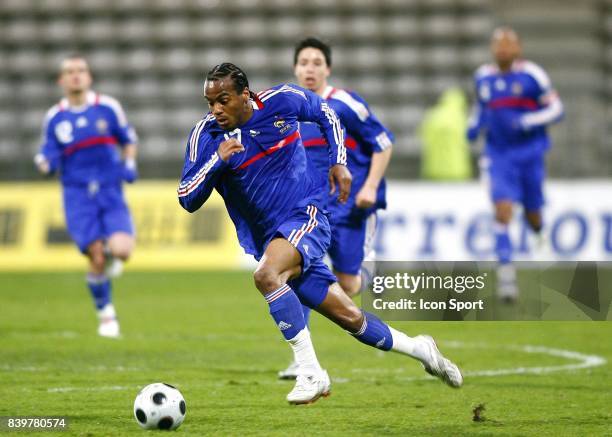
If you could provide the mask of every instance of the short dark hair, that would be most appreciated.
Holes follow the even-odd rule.
[[[85,61],[89,70],[89,63],[87,58],[82,54],[78,52],[72,52],[62,58],[61,57],[60,68],[59,74],[60,73],[61,75],[62,71],[61,67],[65,61],[79,59]]]
[[[248,79],[244,71],[234,64],[225,62],[227,63],[218,64],[207,73],[206,81],[217,81],[229,77],[232,79],[235,91],[238,95],[246,88],[250,89]]]
[[[298,60],[299,53],[304,49],[310,47],[320,50],[324,55],[327,66],[331,68],[332,62],[332,58],[331,47],[327,44],[317,38],[313,37],[309,37],[302,40],[295,46],[294,55],[294,65],[296,65]]]

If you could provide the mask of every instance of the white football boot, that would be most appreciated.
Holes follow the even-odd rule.
[[[278,372],[278,378],[282,380],[294,380],[297,378],[299,366],[295,360],[293,360],[288,366],[285,370],[282,370]]]
[[[116,313],[113,305],[108,303],[105,307],[98,311],[99,326],[98,329],[98,335],[109,338],[120,338],[120,329],[119,324],[116,317]]]
[[[331,387],[331,382],[327,372],[328,371],[322,370],[314,374],[298,374],[296,378],[296,383],[292,391],[288,394],[286,398],[289,403],[295,405],[315,403],[321,396],[326,397],[330,395]]]
[[[458,388],[462,386],[463,382],[463,377],[460,370],[457,365],[456,365],[442,355],[432,337],[425,335],[420,335],[415,338],[418,338],[425,349],[426,355],[429,358],[422,363],[427,373],[440,379],[448,385],[454,388]]]

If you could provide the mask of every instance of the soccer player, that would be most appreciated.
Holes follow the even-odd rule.
[[[339,190],[339,202],[346,202],[349,196],[351,176],[346,167],[346,154],[340,124],[334,111],[316,94],[295,85],[282,84],[256,95],[250,91],[246,74],[234,64],[222,63],[208,72],[204,86],[204,93],[211,111],[194,126],[189,137],[178,195],[181,206],[192,213],[197,210],[207,201],[214,187],[223,198],[229,214],[236,228],[239,241],[246,252],[253,255],[259,262],[254,274],[255,285],[268,303],[271,316],[294,352],[299,368],[295,386],[286,399],[293,404],[311,403],[330,392],[331,385],[328,374],[320,366],[305,322],[301,302],[315,309],[349,332],[361,342],[383,350],[394,350],[420,360],[427,371],[454,387],[462,385],[462,377],[458,367],[442,356],[430,336],[410,337],[388,326],[373,315],[362,312],[342,290],[331,272],[322,260],[331,239],[328,219],[322,211],[327,193],[321,189],[316,172],[307,159],[298,128],[298,121],[316,122],[326,137],[331,168],[329,178],[331,191]]]
[[[134,229],[131,217],[122,192],[122,181],[133,183],[137,177],[136,155],[137,151],[137,139],[119,103],[114,98],[91,91],[92,77],[86,59],[78,54],[62,60],[58,82],[64,93],[65,97],[48,111],[45,118],[40,152],[35,157],[35,163],[42,174],[60,173],[67,230],[80,250],[89,260],[89,270],[86,280],[95,304],[99,320],[98,335],[106,337],[119,337],[120,331],[115,309],[112,303],[110,277],[120,273],[122,260],[128,260],[134,246]]]
[[[371,276],[375,252],[373,246],[376,227],[376,209],[386,208],[384,174],[391,157],[393,136],[379,121],[362,98],[355,92],[333,87],[328,84],[332,62],[331,48],[321,40],[310,37],[299,42],[294,49],[294,73],[299,85],[316,93],[335,111],[346,132],[347,163],[353,177],[351,194],[345,204],[338,202],[330,195],[327,200],[327,209],[330,213],[331,243],[328,252],[335,274],[342,289],[350,296],[354,296],[368,283]],[[329,164],[326,150],[328,146],[318,126],[310,122],[301,122],[299,129],[307,154],[321,174],[322,183],[326,185]],[[287,368],[279,373],[280,379],[295,379],[297,367],[294,360]],[[310,309],[305,306],[305,316],[308,323]]]
[[[548,76],[541,67],[530,61],[521,58],[521,44],[517,33],[509,27],[501,27],[494,30],[491,41],[491,50],[496,63],[483,65],[475,73],[475,84],[477,100],[467,133],[468,139],[474,142],[482,130],[486,130],[486,142],[483,160],[490,182],[490,194],[495,207],[495,250],[499,262],[498,275],[498,296],[503,300],[511,302],[517,299],[516,275],[512,263],[512,245],[507,230],[513,214],[513,203],[518,201],[522,204],[527,222],[532,230],[538,235],[542,229],[543,184],[545,173],[545,155],[550,146],[550,141],[546,131],[547,126],[560,120],[563,115],[563,105]]]

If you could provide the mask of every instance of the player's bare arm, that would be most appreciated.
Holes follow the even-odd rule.
[[[357,194],[356,197],[356,206],[359,208],[370,208],[376,203],[377,195],[377,191],[381,181],[384,176],[392,155],[392,149],[390,147],[381,152],[373,154],[368,176],[364,184]]]
[[[334,194],[336,191],[336,183],[338,186],[339,193],[338,197],[338,201],[345,204],[348,199],[350,193],[352,181],[352,176],[346,165],[337,164],[330,168],[329,176],[330,190],[330,194]]]

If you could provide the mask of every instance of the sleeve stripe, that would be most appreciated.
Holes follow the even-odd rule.
[[[383,150],[385,150],[392,146],[392,143],[388,136],[386,132],[383,132],[376,136],[376,140],[378,144],[381,148]]]
[[[532,62],[528,61],[523,61],[520,65],[525,72],[534,78],[544,92],[549,91],[551,87],[551,81],[549,77],[545,71],[538,65]]]
[[[283,92],[292,92],[299,95],[305,99],[306,99],[305,93],[292,87],[288,85],[283,85],[282,87],[272,92],[266,92],[262,93],[263,97],[259,96],[261,102],[264,102],[275,95],[280,93]]]
[[[468,127],[471,129],[475,128],[478,126],[481,115],[481,111],[480,106],[481,105],[475,104],[472,109],[468,122]]]
[[[48,110],[45,116],[42,127],[42,130],[41,141],[43,145],[46,141],[46,138],[48,126],[50,122],[53,118],[61,109],[59,104],[56,104]]]
[[[191,162],[195,162],[197,158],[197,146],[200,134],[207,122],[214,118],[213,114],[208,114],[205,118],[199,121],[196,125],[193,131],[189,141],[189,154]]]
[[[364,104],[360,102],[344,90],[337,89],[333,94],[331,98],[336,99],[346,104],[358,117],[362,122],[366,120],[369,116],[369,112],[367,108]]]
[[[332,126],[335,141],[338,145],[337,164],[341,164],[346,165],[346,148],[344,142],[344,136],[342,128],[339,120],[337,116],[329,107],[326,102],[322,102],[321,108],[325,114],[329,122]],[[330,147],[334,147],[331,144]]]
[[[177,191],[179,197],[184,197],[188,195],[192,192],[205,180],[206,176],[212,167],[219,161],[219,156],[216,151],[211,157],[204,165],[190,180],[180,184]]]
[[[528,127],[545,125],[551,123],[555,121],[562,116],[563,112],[563,106],[561,100],[556,96],[550,103],[547,107],[539,111],[524,115],[522,119],[523,124]]]
[[[99,100],[100,104],[110,107],[116,115],[119,123],[121,127],[125,127],[128,123],[127,118],[123,109],[117,100],[109,96],[105,95],[100,95]]]

